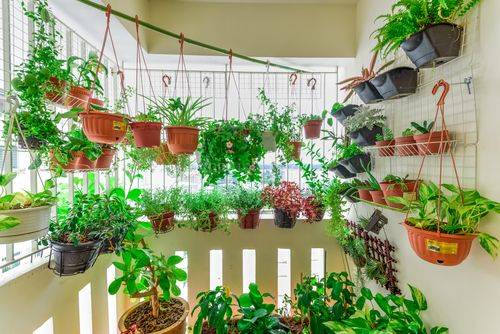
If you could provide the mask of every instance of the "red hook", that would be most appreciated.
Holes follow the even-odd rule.
[[[444,106],[446,97],[450,89],[450,84],[444,80],[442,79],[435,84],[431,94],[436,95],[440,87],[443,87],[444,89],[442,93],[440,98],[437,103],[438,106]]]
[[[184,41],[185,39],[184,35],[181,31],[179,40],[181,53],[183,52]]]
[[[298,78],[298,77],[297,73],[293,73],[290,75],[290,79],[289,80],[292,86],[294,86],[295,85]]]
[[[171,78],[168,74],[164,74],[162,77],[162,80],[165,87],[168,88],[168,87],[171,83]]]

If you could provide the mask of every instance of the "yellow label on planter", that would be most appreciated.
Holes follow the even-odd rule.
[[[427,250],[438,253],[443,254],[456,255],[458,251],[458,244],[456,243],[451,243],[441,242],[434,240],[426,239],[425,241]]]
[[[113,129],[116,131],[125,131],[125,123],[123,122],[117,121],[113,121]]]

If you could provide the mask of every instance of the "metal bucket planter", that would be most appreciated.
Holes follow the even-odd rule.
[[[51,241],[51,252],[49,264],[49,269],[52,269],[58,276],[70,276],[85,272],[85,271],[93,266],[100,252],[102,245],[102,241],[93,241],[82,243],[78,245],[68,244]]]
[[[36,239],[45,235],[47,232],[51,215],[52,206],[44,206],[39,207],[11,210],[0,210],[0,214],[11,217],[19,218],[20,224],[7,230],[0,232],[0,244],[7,244],[21,242]]]
[[[353,89],[361,100],[366,104],[370,104],[379,102],[383,100],[383,99],[382,95],[378,92],[374,85],[368,81],[366,81],[354,87],[353,88]]]
[[[385,100],[401,98],[415,93],[417,87],[418,71],[409,67],[398,67],[383,73],[377,76],[370,81],[375,87]]]

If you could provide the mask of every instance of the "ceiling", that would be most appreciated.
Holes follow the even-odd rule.
[[[248,3],[271,4],[350,4],[348,5],[356,4],[359,0],[175,0],[181,2],[195,2],[218,3],[236,3],[234,4],[243,3]],[[142,1],[140,0],[133,0],[136,1]]]

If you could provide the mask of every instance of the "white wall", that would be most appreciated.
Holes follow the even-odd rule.
[[[399,261],[398,268],[398,276],[401,288],[410,283],[421,288],[427,297],[430,308],[425,317],[428,322],[433,325],[441,324],[449,327],[451,334],[489,333],[500,333],[499,301],[500,297],[500,261],[494,261],[483,251],[476,242],[468,259],[457,267],[442,267],[430,264],[419,259],[410,248],[405,231],[400,224],[403,218],[401,214],[387,212],[390,222],[386,229],[390,240],[397,248],[396,255]],[[475,41],[479,47],[475,56],[479,61],[480,68],[474,75],[474,81],[477,106],[479,143],[477,147],[477,188],[483,195],[500,202],[500,184],[498,147],[500,116],[498,109],[498,83],[500,79],[500,68],[498,67],[500,26],[497,16],[500,11],[500,0],[483,0],[479,10],[479,40]],[[356,61],[358,68],[348,69],[352,73],[358,74],[361,65],[367,65],[374,42],[368,37],[375,28],[374,19],[379,15],[387,12],[394,0],[359,0],[357,11],[358,47]],[[491,216],[480,228],[500,238],[499,216]]]

